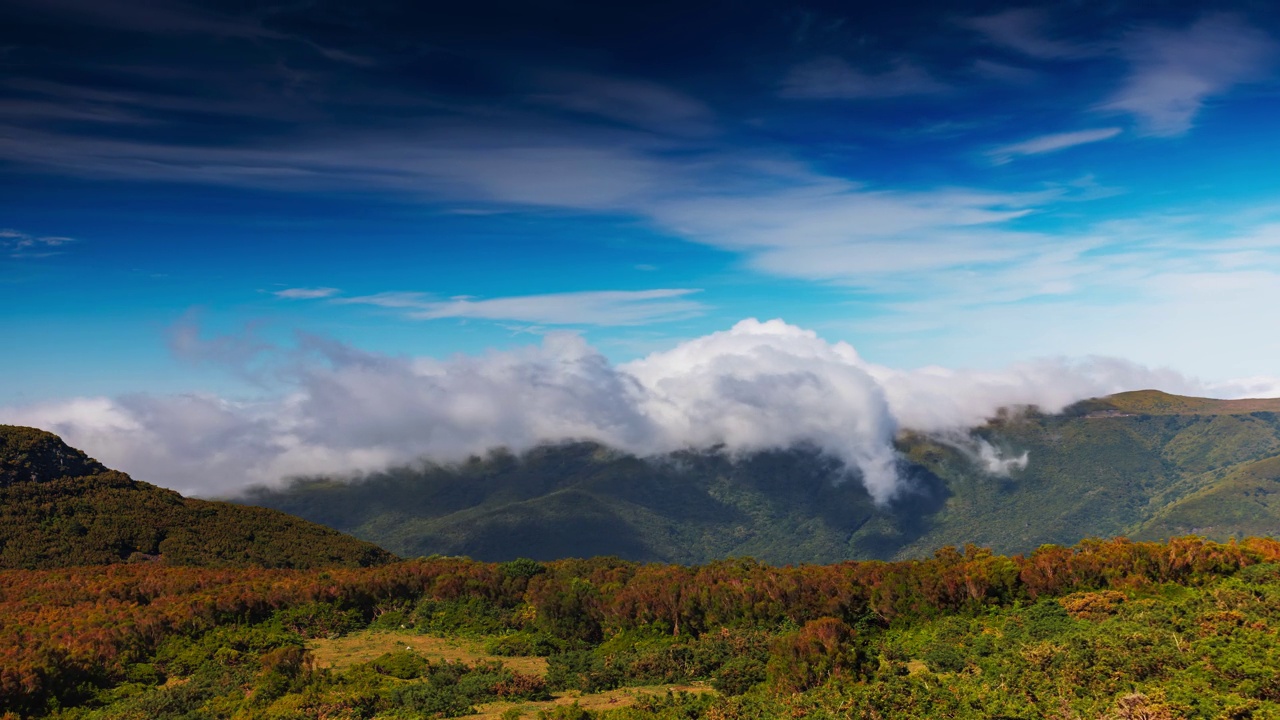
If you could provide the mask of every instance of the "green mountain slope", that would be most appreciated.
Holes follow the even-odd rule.
[[[755,555],[777,562],[834,561],[847,557],[850,529],[865,522],[875,511],[869,497],[858,482],[832,483],[839,466],[808,449],[763,453],[737,461],[717,451],[680,453],[646,460],[614,452],[591,442],[538,448],[519,458],[503,452],[460,465],[394,469],[350,484],[326,479],[303,480],[282,491],[257,490],[244,501],[284,510],[376,541],[401,555],[463,554],[488,560],[524,556],[540,559],[600,555],[690,563],[708,557]]]
[[[1142,391],[1082,402],[1057,415],[1005,415],[963,436],[935,437],[906,433],[898,440],[909,489],[887,506],[875,506],[857,480],[815,450],[803,448],[737,457],[715,450],[640,459],[589,443],[542,447],[520,457],[500,452],[456,466],[425,465],[377,473],[353,482],[308,478],[280,490],[256,490],[243,501],[279,509],[367,538],[404,555],[461,554],[487,560],[615,554],[630,559],[691,563],[747,554],[772,563],[831,562],[845,559],[925,557],[941,546],[974,543],[1005,553],[1027,552],[1043,544],[1072,544],[1085,537],[1131,535],[1153,540],[1196,531],[1217,538],[1280,533],[1271,504],[1280,471],[1280,400],[1221,401]],[[1001,477],[985,471],[975,456],[980,440],[1015,458],[1026,452],[1028,464]]]
[[[1045,543],[1070,544],[1088,536],[1136,535],[1146,522],[1187,497],[1219,484],[1234,468],[1280,453],[1280,419],[1273,413],[1253,415],[1070,415],[1030,418],[983,427],[977,433],[1011,452],[1028,452],[1028,466],[1004,479],[990,476],[952,449],[940,448],[927,438],[918,439],[907,447],[908,456],[943,477],[952,494],[943,509],[931,518],[932,529],[896,553],[898,557],[922,554],[939,545],[972,542],[1008,552],[1023,552]],[[1179,530],[1148,531],[1143,537],[1167,537],[1214,525],[1219,531],[1214,537],[1267,533],[1223,523],[1204,521]]]
[[[1133,534],[1140,539],[1168,537],[1175,534],[1195,534],[1218,539],[1241,535],[1280,536],[1280,455],[1255,462],[1245,463],[1203,489],[1184,497],[1161,510]]]
[[[43,568],[153,560],[175,565],[291,567],[362,566],[387,562],[395,558],[376,546],[275,510],[186,498],[178,493],[134,480],[124,473],[113,471],[62,442],[56,435],[30,428],[0,425],[0,568]]]

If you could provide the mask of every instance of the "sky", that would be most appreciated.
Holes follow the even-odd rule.
[[[1280,83],[1280,14],[1270,2],[655,2],[144,2],[140,0],[8,0],[0,6],[0,308],[0,421],[41,424],[150,481],[208,494],[305,471],[369,468],[425,454],[447,457],[493,445],[593,436],[642,451],[714,441],[750,447],[804,440],[822,444],[894,493],[888,437],[901,426],[972,423],[1005,401],[1061,405],[1090,394],[1143,387],[1221,396],[1280,395]],[[816,379],[806,405],[782,390],[797,377]]]

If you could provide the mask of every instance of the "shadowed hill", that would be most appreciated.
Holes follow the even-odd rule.
[[[0,425],[0,568],[42,568],[138,561],[159,561],[174,565],[291,567],[364,566],[385,563],[395,558],[374,545],[275,510],[186,498],[175,492],[133,480],[126,474],[110,470],[52,434],[31,428]]]
[[[107,468],[78,450],[67,445],[57,436],[39,429],[15,426],[0,426],[0,487],[22,482],[38,482],[52,480],[63,477],[78,477],[106,472]]]
[[[301,480],[282,490],[257,489],[243,501],[284,510],[369,538],[402,555],[459,554],[487,560],[527,557],[549,559],[570,556],[616,555],[628,559],[693,563],[707,557],[751,555],[779,563],[838,560],[846,555],[851,533],[873,514],[873,503],[859,482],[833,482],[842,472],[836,464],[809,448],[770,452],[736,459],[720,451],[684,452],[644,460],[588,442],[540,447],[520,456],[499,452],[458,465],[423,465],[393,469],[347,483],[321,478]]]
[[[451,466],[424,464],[387,470],[348,483],[324,477],[303,479],[281,489],[257,489],[244,502],[280,509],[363,537],[405,555],[462,554],[487,560],[616,554],[627,559],[690,563],[747,555],[773,563],[926,557],[939,546],[975,543],[1006,553],[1028,552],[1043,544],[1071,545],[1085,537],[1137,536],[1154,540],[1195,531],[1214,538],[1280,534],[1271,503],[1280,464],[1280,400],[1212,400],[1141,391],[1084,401],[1058,415],[1005,413],[957,439],[905,433],[898,440],[906,489],[889,506],[876,506],[853,474],[811,447],[736,456],[712,449],[641,459],[588,442],[542,447],[519,456],[504,451]],[[973,450],[981,439],[1009,458],[1027,454],[1028,464],[1001,477],[984,470]]]

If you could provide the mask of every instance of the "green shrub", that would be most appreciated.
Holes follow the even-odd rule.
[[[1043,640],[1056,637],[1071,630],[1074,622],[1066,610],[1058,601],[1051,599],[1042,599],[1022,612],[1023,632],[1028,639],[1035,640]]]
[[[595,653],[589,650],[578,650],[559,654],[548,657],[548,669],[546,680],[549,687],[554,690],[577,690],[583,692],[597,692],[618,687],[624,680],[622,669],[617,665],[608,665]]]
[[[503,657],[547,657],[565,650],[565,642],[544,632],[526,630],[492,638],[485,642],[485,651],[490,654]]]
[[[276,612],[273,617],[285,629],[295,632],[305,638],[331,637],[348,633],[364,627],[365,623],[362,614],[356,610],[343,610],[333,603],[309,603],[303,605],[282,609]]]
[[[732,659],[720,667],[712,676],[712,686],[720,693],[728,696],[741,695],[766,679],[767,675],[767,662],[756,657],[744,656]]]
[[[497,566],[499,570],[505,578],[516,579],[516,578],[527,579],[537,575],[545,573],[547,570],[546,566],[541,563],[528,558],[518,558],[511,561],[501,563]]]
[[[380,674],[404,680],[414,679],[422,676],[430,664],[428,660],[418,653],[411,650],[400,650],[384,654],[369,663],[370,667]]]
[[[930,647],[923,656],[923,660],[930,670],[937,672],[957,672],[964,669],[967,664],[966,655],[954,645],[945,643],[939,643]]]
[[[475,713],[471,703],[452,688],[431,683],[416,683],[395,688],[391,694],[391,701],[395,706],[411,712],[418,716],[435,717],[454,717]]]
[[[489,635],[499,634],[508,629],[501,611],[496,605],[478,597],[466,597],[452,600],[425,599],[419,603],[412,613],[411,620],[420,632],[436,634]]]

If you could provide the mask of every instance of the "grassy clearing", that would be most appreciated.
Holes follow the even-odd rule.
[[[334,639],[316,639],[308,643],[317,667],[339,670],[376,659],[384,654],[409,647],[431,659],[440,660],[462,661],[469,664],[485,661],[497,661],[518,672],[542,676],[547,672],[546,659],[537,657],[501,657],[488,654],[483,650],[483,642],[460,638],[446,638],[403,632],[378,630],[357,632]]]
[[[319,639],[310,641],[307,646],[312,651],[316,667],[340,670],[378,658],[384,654],[409,647],[431,659],[461,661],[471,664],[484,661],[497,661],[518,672],[543,676],[547,670],[546,659],[536,657],[503,657],[491,655],[484,651],[482,641],[459,638],[446,638],[403,632],[380,630],[357,632],[334,639]],[[551,701],[524,701],[487,703],[477,707],[478,714],[468,717],[497,719],[513,708],[521,710],[521,717],[535,717],[538,711],[575,703],[587,710],[600,710],[627,707],[648,696],[664,695],[668,692],[707,693],[715,692],[710,686],[702,683],[617,688],[619,689],[585,695],[575,691],[556,693]]]
[[[536,717],[538,710],[547,710],[556,706],[571,705],[576,702],[584,709],[594,711],[622,708],[632,705],[645,697],[657,695],[664,695],[668,692],[707,693],[715,692],[710,686],[700,683],[689,684],[628,687],[592,694],[583,694],[575,692],[559,693],[552,700],[537,702],[497,702],[484,704],[478,707],[478,713],[467,717],[494,720],[502,717],[504,713],[513,708],[518,708],[521,712],[521,717]]]

